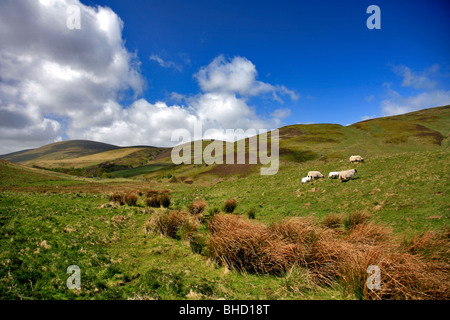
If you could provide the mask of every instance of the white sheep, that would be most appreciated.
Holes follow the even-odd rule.
[[[350,156],[349,160],[351,163],[358,162],[364,162],[364,158],[360,157],[362,156],[357,155],[354,155]]]
[[[322,174],[318,171],[309,171],[307,175],[308,176],[312,177],[314,179],[324,178],[324,175]]]
[[[311,176],[306,176],[308,177],[304,177],[301,179],[301,183],[304,184],[311,181],[312,180]]]
[[[357,170],[355,169],[350,169],[352,170],[341,171],[339,174],[339,179],[341,182],[349,180],[354,178],[354,177],[357,172]]]
[[[338,178],[340,173],[341,172],[330,172],[328,176],[328,178],[333,179]]]

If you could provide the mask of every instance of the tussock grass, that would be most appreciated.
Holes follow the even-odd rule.
[[[211,234],[210,241],[210,254],[219,262],[242,272],[262,274],[281,274],[295,267],[306,268],[311,278],[318,285],[332,285],[338,281],[347,293],[353,294],[359,299],[450,299],[450,266],[441,260],[433,260],[418,252],[427,252],[426,248],[430,247],[436,249],[437,244],[448,249],[450,241],[447,233],[439,236],[425,235],[412,241],[408,247],[390,236],[390,230],[369,220],[366,215],[350,215],[351,227],[345,232],[339,232],[317,223],[309,218],[293,218],[277,222],[270,226],[234,215],[215,215],[209,226]],[[381,289],[369,289],[366,283],[369,276],[366,269],[371,265],[377,265],[381,271]]]
[[[117,203],[120,205],[124,205],[126,201],[125,200],[125,194],[117,192],[112,194],[109,197],[109,201]]]
[[[210,251],[213,257],[232,268],[244,272],[268,274],[280,274],[288,270],[294,261],[296,255],[294,246],[290,244],[279,235],[271,231],[270,228],[261,223],[251,222],[235,215],[216,214],[209,226],[211,234],[210,241]]]
[[[342,224],[343,221],[342,216],[334,213],[331,213],[325,217],[322,221],[322,224],[327,227],[330,228],[338,228],[343,225]]]
[[[149,220],[147,220],[144,227],[146,234],[149,234],[155,232],[167,237],[176,239],[189,240],[198,227],[201,223],[203,216],[199,214],[195,215],[190,214],[187,212],[179,210],[174,210],[170,211],[167,209],[161,209],[153,214]]]
[[[138,195],[134,192],[130,192],[132,193],[128,193],[125,197],[125,202],[130,206],[134,206],[138,203],[137,202],[139,199]]]
[[[343,222],[344,222],[344,226],[348,229],[351,229],[356,227],[356,226],[366,222],[369,218],[369,216],[367,213],[357,211],[359,212],[353,212],[347,215]]]
[[[223,208],[226,213],[230,213],[234,212],[234,211],[237,206],[237,200],[234,198],[229,198],[231,199],[227,199],[224,204],[224,208]]]
[[[167,208],[170,206],[171,202],[170,196],[166,193],[162,193],[159,197],[159,201],[162,207]]]
[[[169,194],[166,189],[162,191],[154,190],[150,190],[146,192],[147,197],[145,201],[146,205],[150,207],[157,208],[161,207],[167,208],[169,207],[171,203],[171,199]]]
[[[196,199],[198,200],[194,200],[189,206],[188,209],[190,213],[190,214],[194,215],[203,213],[207,205],[207,204],[204,200],[200,199]]]

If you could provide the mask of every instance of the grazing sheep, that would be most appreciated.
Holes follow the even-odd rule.
[[[308,176],[309,176],[314,179],[324,178],[324,175],[322,174],[318,171],[309,171],[307,175]]]
[[[301,183],[304,184],[311,181],[312,180],[311,176],[306,176],[308,177],[304,177],[301,179]]]
[[[351,163],[358,162],[364,162],[364,160],[361,156],[357,155],[351,155],[349,159]]]
[[[357,172],[357,170],[355,169],[350,169],[352,170],[341,171],[339,174],[339,179],[341,182],[349,180],[354,178],[354,177]]]
[[[328,176],[328,178],[334,179],[339,177],[340,172],[330,172]]]

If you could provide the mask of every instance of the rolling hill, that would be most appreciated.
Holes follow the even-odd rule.
[[[71,140],[54,143],[35,149],[16,152],[1,156],[2,159],[32,167],[51,169],[88,168],[99,166],[127,168],[144,165],[151,159],[166,149],[147,146],[122,147],[94,141],[84,140]]]
[[[450,124],[450,105],[422,110],[401,115],[366,120],[347,126],[335,124],[309,124],[285,126],[279,129],[280,170],[292,163],[301,163],[314,160],[327,162],[345,160],[352,154],[359,154],[364,157],[371,157],[383,154],[447,149],[449,145]],[[260,164],[226,164],[199,164],[173,165],[171,158],[171,148],[160,148],[143,146],[131,147],[121,147],[94,141],[74,140],[50,144],[36,149],[17,152],[0,157],[6,160],[24,165],[58,170],[71,168],[80,169],[88,168],[111,172],[113,177],[134,177],[150,179],[175,176],[181,178],[191,177],[197,180],[210,180],[215,177],[223,177],[244,176],[259,172]],[[246,139],[246,160],[249,153],[249,139]],[[213,141],[203,141],[203,149],[208,145]],[[233,148],[237,148],[238,141]],[[80,174],[81,170],[74,173]]]
[[[372,119],[345,126],[334,124],[307,124],[286,126],[279,129],[280,143],[279,147],[280,159],[280,170],[290,166],[314,160],[325,163],[337,161],[348,161],[348,157],[353,154],[359,154],[365,158],[410,152],[447,150],[449,145],[450,124],[450,105],[441,107],[432,108],[401,115]],[[253,165],[247,164],[229,164],[225,164],[201,165],[197,164],[183,165],[172,167],[165,167],[160,170],[144,174],[136,170],[136,176],[145,177],[149,179],[171,175],[178,177],[192,177],[196,180],[203,181],[210,180],[215,177],[240,177],[252,174],[259,174],[260,164]],[[170,150],[166,150],[157,156],[151,163],[170,163]],[[246,138],[246,158],[248,158],[249,143]],[[203,148],[210,144],[210,141],[203,141]]]
[[[111,172],[118,179],[84,179],[0,160],[0,244],[4,263],[0,264],[0,289],[5,299],[210,299],[415,299],[448,299],[450,292],[448,249],[449,245],[449,134],[449,106],[424,110],[399,116],[367,120],[348,126],[329,124],[296,125],[280,128],[280,170],[276,175],[264,176],[258,173],[259,165],[195,164],[174,166],[170,158],[171,148],[163,149],[144,165]],[[277,230],[280,239],[304,243],[311,263],[293,266],[280,274],[260,273],[247,269],[241,270],[227,260],[228,255],[213,256],[218,230],[224,235],[223,244],[255,244],[242,255],[247,258],[272,240],[255,241],[259,236]],[[98,161],[117,156],[114,162],[143,161],[150,149],[138,147],[129,153],[121,148],[52,161]],[[398,295],[365,296],[367,265],[382,265],[382,286]],[[301,185],[300,179],[311,169],[325,173],[353,168],[359,171],[354,180],[342,183],[335,179],[320,179]],[[67,267],[73,260],[84,271],[82,291],[66,291]],[[148,203],[149,194],[169,194],[171,202],[166,209]],[[137,203],[119,205],[110,202],[113,194],[138,196]],[[350,164],[347,157],[359,153],[367,159],[364,163]],[[210,228],[216,217],[238,223]],[[194,203],[204,204],[199,221],[191,212]],[[171,235],[167,232],[170,221],[178,225],[184,218],[183,226]],[[237,204],[233,213],[226,213],[224,204],[233,198]],[[267,251],[270,257],[279,255],[278,245]],[[331,278],[323,278],[331,270],[339,271]],[[205,148],[212,141],[202,141]],[[234,241],[243,234],[242,240]]]

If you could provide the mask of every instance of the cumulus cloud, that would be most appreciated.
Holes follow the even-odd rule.
[[[439,65],[436,64],[422,72],[416,72],[412,70],[408,67],[403,65],[394,66],[393,69],[394,73],[395,73],[403,78],[402,86],[407,87],[412,87],[418,89],[434,89],[437,83],[435,80],[430,79],[430,76],[433,76],[439,69]]]
[[[64,127],[97,125],[106,121],[103,116],[117,99],[121,92],[131,90],[138,96],[144,88],[144,81],[139,71],[139,64],[135,55],[126,50],[121,34],[123,22],[111,9],[102,7],[89,7],[82,4],[77,0],[31,1],[22,1],[6,0],[0,3],[0,113],[4,122],[8,122],[13,129],[2,123],[1,128],[1,152],[13,151],[25,147],[30,147],[61,140]],[[71,4],[79,6],[81,15],[81,30],[67,28],[67,10]]]
[[[256,80],[257,76],[257,71],[255,65],[246,58],[237,56],[230,60],[221,55],[213,60],[209,65],[200,69],[195,75],[203,92],[226,93],[234,93],[245,97],[261,95],[269,93],[277,100],[280,100],[279,95],[288,95],[292,100],[296,100],[300,97],[295,92],[286,88],[285,86],[275,85]]]
[[[229,70],[237,69],[234,63],[244,61],[239,58],[223,63],[220,74],[219,70],[212,68],[217,62],[217,57],[210,64],[199,71],[202,75],[199,80],[198,73],[194,76],[198,79],[202,92],[192,96],[186,96],[173,92],[168,99],[172,101],[184,102],[184,105],[169,105],[162,101],[151,103],[144,99],[139,99],[123,110],[118,104],[110,103],[107,108],[108,112],[103,112],[107,117],[104,125],[93,125],[86,129],[85,125],[78,128],[74,126],[68,130],[68,135],[121,145],[132,145],[143,144],[161,146],[175,146],[179,141],[171,141],[172,132],[177,129],[182,128],[189,130],[194,139],[194,125],[201,121],[203,132],[209,131],[205,138],[224,139],[228,138],[225,132],[228,129],[242,129],[246,131],[250,129],[270,129],[278,127],[286,117],[290,115],[290,109],[277,109],[267,117],[259,116],[253,107],[249,105],[246,98],[239,96],[246,92],[254,94],[250,88],[257,82],[255,78],[249,83],[249,73],[240,74],[244,79],[236,75],[230,75]],[[224,80],[217,81],[214,86],[207,84],[205,79],[224,79],[228,77],[239,82],[241,86],[232,85]],[[246,70],[252,73],[257,71],[251,62],[245,59],[247,66],[252,65],[253,67]],[[93,122],[100,121],[92,118]]]
[[[249,104],[250,97],[270,98],[282,103],[284,99],[298,100],[298,94],[282,85],[274,85],[257,80],[256,66],[246,58],[238,57],[231,59],[220,56],[194,74],[194,79],[198,81],[200,92],[189,96],[172,93],[168,100],[176,104],[170,105],[161,101],[153,103],[139,97],[145,88],[145,81],[140,71],[140,64],[137,54],[127,51],[122,37],[123,21],[108,7],[91,7],[74,0],[5,0],[0,2],[0,154],[39,146],[64,139],[89,139],[120,145],[144,145],[167,146],[176,144],[169,140],[174,129],[185,128],[192,132],[195,121],[202,121],[204,130],[208,129],[220,139],[221,129],[269,129],[279,126],[283,118],[289,115],[288,109],[279,110],[265,117],[257,114],[254,107]],[[67,28],[67,10],[70,6],[78,6],[81,16],[80,30]],[[176,68],[175,64],[154,55],[149,58],[163,67]],[[124,96],[134,96],[134,101],[124,107],[120,99]],[[190,58],[183,56],[187,64]]]
[[[382,112],[384,116],[388,116],[402,114],[426,108],[448,105],[450,104],[450,91],[438,90],[439,91],[427,92],[423,92],[416,95],[415,96],[403,97],[396,92],[394,93],[392,98],[383,100],[382,103]]]
[[[396,74],[402,78],[401,87],[411,87],[413,94],[410,91],[407,97],[396,89],[393,89],[391,83],[384,83],[383,85],[386,92],[385,98],[381,102],[381,111],[383,116],[389,116],[407,113],[427,108],[448,105],[450,104],[450,90],[444,89],[438,89],[439,82],[437,79],[443,74],[439,74],[440,66],[436,64],[428,68],[422,72],[417,72],[404,65],[394,66],[392,70]]]

